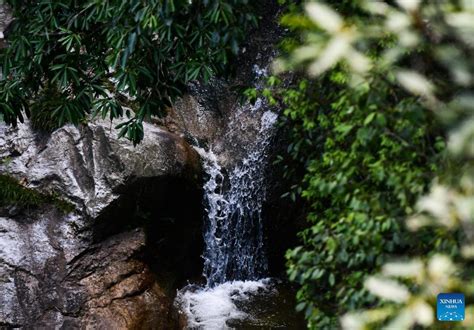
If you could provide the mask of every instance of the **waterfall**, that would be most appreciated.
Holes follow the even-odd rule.
[[[178,292],[176,303],[180,310],[185,313],[189,328],[221,329],[227,327],[227,320],[245,319],[248,315],[237,307],[241,301],[246,301],[255,294],[272,291],[269,280],[264,278],[267,274],[268,267],[265,252],[262,207],[266,197],[266,172],[269,159],[268,155],[278,115],[269,109],[265,102],[259,98],[254,105],[248,103],[236,109],[228,123],[221,150],[238,146],[240,159],[231,166],[222,166],[220,162],[222,155],[214,150],[212,145],[207,148],[195,147],[201,157],[207,178],[204,185],[204,201],[205,209],[204,230],[203,275],[206,279],[206,286],[189,285]],[[254,72],[258,82],[266,75],[266,71],[255,67]]]
[[[176,305],[186,316],[189,328],[217,329],[229,328],[226,323],[230,320],[242,320],[250,317],[238,307],[239,302],[247,301],[254,295],[272,291],[269,280],[264,278],[267,274],[268,265],[265,253],[262,208],[266,195],[266,176],[269,147],[273,136],[278,115],[269,109],[263,99],[257,99],[253,105],[247,103],[234,111],[227,125],[227,133],[223,138],[224,150],[238,146],[240,159],[226,169],[220,164],[221,154],[213,149],[212,145],[207,149],[195,147],[201,157],[207,177],[204,187],[204,204],[206,209],[204,223],[204,238],[205,248],[203,254],[204,263],[203,274],[206,279],[206,285],[202,287],[190,285],[180,290],[176,298]],[[258,83],[266,75],[266,71],[255,67],[254,72]]]
[[[231,280],[255,280],[265,275],[267,270],[267,261],[265,255],[263,238],[262,207],[265,197],[265,166],[267,162],[267,151],[271,140],[273,129],[277,116],[274,112],[268,110],[261,114],[260,127],[255,141],[248,149],[248,153],[244,159],[230,171],[227,178],[217,160],[216,156],[211,150],[206,152],[202,149],[197,149],[204,161],[204,168],[210,178],[204,186],[206,210],[204,241],[205,241],[204,262],[204,275],[207,280],[207,285],[212,286]],[[258,115],[259,107],[255,107],[251,109]]]

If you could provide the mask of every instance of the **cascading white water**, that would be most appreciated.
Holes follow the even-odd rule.
[[[189,328],[219,329],[227,328],[226,321],[250,317],[237,307],[239,301],[247,300],[257,292],[269,291],[268,280],[262,278],[266,276],[268,266],[265,254],[262,212],[262,208],[266,195],[265,182],[268,159],[268,150],[273,136],[278,115],[267,108],[265,102],[258,98],[254,105],[248,104],[239,108],[234,114],[228,125],[228,132],[234,133],[240,131],[245,133],[247,128],[242,123],[243,115],[261,119],[253,122],[258,124],[254,139],[245,146],[242,159],[236,165],[226,172],[219,163],[219,158],[213,150],[212,146],[207,150],[196,147],[203,161],[203,166],[208,178],[204,186],[204,202],[206,206],[206,217],[204,221],[204,237],[205,249],[203,255],[204,263],[203,274],[207,280],[206,287],[188,286],[179,291],[176,301],[181,311],[186,314]],[[254,71],[258,79],[266,73],[257,67]]]
[[[204,273],[209,287],[231,280],[253,280],[263,277],[267,270],[267,263],[264,251],[262,214],[262,205],[265,198],[265,165],[267,161],[267,151],[272,135],[273,129],[277,116],[274,112],[267,110],[262,114],[260,126],[255,143],[249,147],[247,156],[228,174],[228,182],[226,190],[225,176],[217,161],[217,157],[212,151],[206,152],[201,149],[199,150],[204,160],[204,167],[210,177],[204,187],[207,216],[205,223],[205,231],[204,238],[206,246],[204,253]],[[257,114],[258,109],[253,109]]]

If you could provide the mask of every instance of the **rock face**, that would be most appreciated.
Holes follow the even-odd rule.
[[[56,131],[50,136],[41,136],[22,123],[17,130],[0,125],[0,159],[9,159],[0,166],[0,171],[28,181],[28,186],[45,191],[55,192],[75,203],[83,213],[95,219],[119,194],[115,193],[119,187],[137,178],[181,177],[188,176],[189,179],[199,171],[199,157],[185,141],[177,136],[152,125],[146,125],[146,136],[143,142],[135,148],[126,139],[115,139],[117,133],[112,123],[99,122],[78,128],[68,126]]]
[[[20,210],[13,207],[0,209],[0,327],[81,328],[131,329],[136,328],[173,329],[175,322],[172,311],[173,290],[185,279],[200,273],[201,209],[200,175],[201,171],[198,155],[182,138],[149,124],[145,125],[145,140],[136,149],[126,140],[116,140],[112,123],[96,122],[80,127],[66,126],[49,135],[42,135],[32,131],[27,123],[15,128],[0,126],[0,174],[7,174],[16,178],[26,186],[60,196],[75,205],[75,212],[63,214],[50,205],[28,210]]]
[[[5,46],[4,43],[4,33],[3,33],[8,25],[11,21],[11,14],[9,8],[6,4],[3,4],[3,0],[0,4],[0,48],[2,48]]]

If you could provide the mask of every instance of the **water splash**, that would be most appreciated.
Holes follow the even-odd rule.
[[[240,281],[226,282],[215,287],[205,289],[191,285],[180,290],[176,303],[181,307],[181,311],[186,315],[187,323],[187,328],[196,329],[232,329],[227,325],[229,320],[245,320],[252,316],[239,309],[238,304],[252,298],[257,294],[271,294],[273,289],[271,287],[268,279],[264,279],[259,281]]]

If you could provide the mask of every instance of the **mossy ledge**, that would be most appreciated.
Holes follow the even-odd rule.
[[[46,194],[30,188],[25,187],[16,179],[7,175],[0,175],[0,207],[4,207],[13,205],[24,208],[30,208],[39,207],[45,205],[51,205],[66,214],[72,212],[75,206],[53,194]]]

